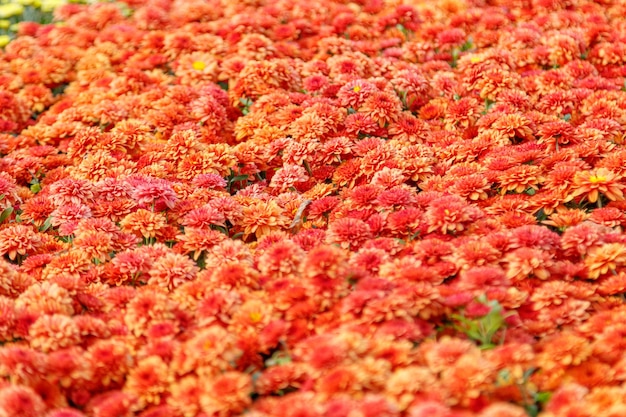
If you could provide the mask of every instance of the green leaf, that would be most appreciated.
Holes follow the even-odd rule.
[[[48,231],[47,230],[52,226],[51,221],[52,217],[49,216],[45,221],[43,225],[38,229],[42,232]]]
[[[34,182],[30,187],[30,191],[35,194],[36,194],[41,191],[41,186],[39,182]]]
[[[283,352],[279,351],[277,351],[269,358],[265,361],[265,366],[267,367],[281,365],[289,363],[293,362],[292,361],[291,357],[287,354]]]
[[[12,206],[10,206],[3,210],[1,214],[0,215],[0,223],[4,222],[5,220],[9,218],[12,213],[13,213],[14,209]]]
[[[464,52],[473,49],[474,46],[472,38],[471,37],[461,46],[460,50]]]
[[[548,402],[552,396],[552,393],[550,392],[538,392],[536,395],[536,401],[540,403],[544,404]]]
[[[497,373],[496,386],[498,385],[499,381],[506,384],[510,382],[511,380],[511,372],[507,369],[503,369]]]
[[[226,235],[227,237],[229,234],[229,232],[227,228],[223,226],[212,224],[211,223],[210,228]]]
[[[236,176],[235,176],[231,179],[230,180],[231,183],[236,182],[247,180],[250,177],[247,175],[238,175]]]

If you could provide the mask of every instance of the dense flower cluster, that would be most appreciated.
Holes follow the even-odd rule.
[[[123,3],[67,4],[54,9],[55,24],[19,23],[17,37],[0,52],[0,417],[140,417],[281,416],[588,417],[626,415],[626,234],[626,84],[626,4],[620,1],[478,0],[397,1],[261,0],[127,0]]]

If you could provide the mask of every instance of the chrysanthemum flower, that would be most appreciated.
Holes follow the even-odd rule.
[[[496,101],[499,94],[504,90],[517,89],[521,81],[521,77],[517,73],[506,70],[502,68],[495,67],[493,68],[482,71],[481,76],[474,83],[470,85],[470,88],[479,92],[481,99]]]
[[[66,178],[51,184],[48,191],[53,202],[57,207],[71,203],[79,205],[86,204],[93,200],[94,196],[93,192],[94,188],[93,184],[89,181],[80,179]]]
[[[149,276],[148,284],[159,286],[172,290],[185,282],[193,279],[199,270],[193,261],[186,256],[174,253],[169,253],[154,262],[148,272]]]
[[[238,372],[227,372],[213,378],[202,381],[204,389],[200,399],[201,409],[209,415],[230,415],[243,412],[252,402],[250,395],[253,389],[250,375]]]
[[[364,221],[353,218],[347,217],[345,218],[338,219],[330,223],[326,237],[326,241],[329,243],[337,243],[342,247],[347,249],[350,248],[354,249],[359,247],[367,240],[372,237],[370,227]]]
[[[234,262],[249,265],[253,264],[250,248],[241,241],[239,240],[225,239],[215,246],[206,254],[205,263],[207,268],[214,268],[229,262]]]
[[[145,407],[148,404],[159,404],[161,400],[161,396],[166,390],[168,386],[168,366],[159,356],[151,356],[140,361],[129,373],[123,389],[123,391],[139,398],[140,404]]]
[[[255,382],[255,389],[264,395],[278,392],[285,389],[290,386],[297,387],[301,385],[305,376],[303,367],[292,362],[273,366],[264,370],[263,372]]]
[[[216,174],[200,174],[192,180],[192,184],[198,187],[210,188],[213,189],[220,189],[220,190],[225,188],[227,184],[226,180],[220,176]]]
[[[101,262],[103,262],[108,259],[113,248],[113,244],[111,236],[108,233],[100,231],[89,231],[78,235],[74,241],[75,246],[83,250],[88,258],[92,259],[96,259]]]
[[[51,223],[54,226],[64,226],[64,224],[77,224],[79,220],[92,217],[92,212],[88,205],[81,204],[67,203],[60,206],[50,213]],[[69,229],[73,231],[72,227]]]
[[[520,194],[529,188],[536,190],[538,189],[538,185],[542,180],[540,167],[528,165],[517,165],[501,173],[498,178],[499,184],[500,182],[501,194],[504,194],[508,191],[513,191]]]
[[[81,339],[80,330],[72,318],[59,314],[52,315],[43,315],[29,327],[29,340],[32,347],[46,353],[78,344]]]
[[[107,387],[123,381],[134,362],[129,346],[121,340],[111,339],[107,340],[97,340],[87,348],[85,357],[85,363],[80,363],[79,370],[85,365],[90,377],[90,382],[96,386]]]
[[[208,228],[212,225],[220,225],[224,223],[225,219],[223,213],[217,210],[214,206],[208,204],[189,211],[183,216],[180,222],[181,224],[190,228]]]
[[[508,264],[506,277],[514,281],[519,281],[524,279],[531,275],[544,280],[549,278],[551,274],[548,269],[553,262],[549,254],[540,250],[523,247],[508,253],[505,257]]]
[[[454,184],[450,189],[451,193],[458,195],[471,201],[484,200],[488,198],[488,195],[487,191],[492,187],[485,175],[476,173],[462,177],[455,181]]]
[[[189,254],[193,253],[193,259],[197,261],[203,252],[207,253],[215,246],[227,238],[223,233],[209,229],[203,229],[187,227],[184,234],[177,235],[178,242],[174,249],[180,248],[181,253]]]
[[[624,199],[623,191],[625,186],[619,182],[622,177],[605,168],[599,168],[589,171],[584,171],[577,174],[574,178],[572,186],[573,191],[567,196],[569,201],[581,195],[591,203],[596,203],[599,199],[601,194],[611,201],[620,201]]]
[[[131,394],[123,392],[117,388],[100,394],[97,394],[92,397],[87,396],[87,398],[79,398],[87,403],[85,409],[91,414],[99,416],[114,416],[127,415],[138,408],[138,398]]]
[[[610,206],[599,208],[592,211],[590,217],[589,215],[589,220],[595,223],[603,225],[609,227],[613,228],[622,226],[626,224],[626,215],[623,210],[616,207]]]
[[[363,113],[369,116],[378,123],[379,127],[382,127],[397,120],[402,111],[402,105],[397,96],[393,96],[386,92],[374,92],[366,98],[358,110]]]
[[[347,83],[338,91],[337,96],[339,99],[342,106],[357,109],[362,105],[363,101],[373,93],[377,91],[377,89],[371,82],[361,79],[357,79]]]
[[[132,185],[131,196],[140,206],[147,207],[151,206],[154,208],[156,204],[161,203],[168,207],[170,209],[174,208],[177,198],[176,194],[172,188],[171,184],[167,181],[156,178],[146,177],[144,178],[139,178],[135,180],[129,181]]]
[[[391,123],[388,129],[389,134],[393,139],[397,140],[401,143],[421,143],[425,142],[427,137],[430,133],[431,129],[429,125],[424,121],[414,116],[409,112],[402,112],[395,122]]]
[[[272,178],[268,187],[275,189],[278,193],[287,191],[298,183],[306,182],[309,178],[304,167],[297,165],[291,165],[287,164],[280,168]]]
[[[459,130],[466,129],[474,124],[480,115],[481,106],[475,98],[471,97],[464,97],[456,101],[450,103],[447,108],[446,114],[444,118],[444,123],[447,129],[454,130]]]
[[[609,271],[617,272],[615,270],[626,262],[626,245],[619,243],[609,243],[603,245],[591,248],[586,255],[584,261],[588,271],[588,277],[591,279],[596,279]]]
[[[23,385],[11,385],[0,389],[0,413],[5,416],[43,417],[46,410],[46,406],[42,399],[31,387]]]
[[[586,211],[582,210],[569,210],[565,208],[557,208],[555,212],[551,213],[547,220],[542,221],[542,224],[544,224],[556,227],[559,229],[563,229],[581,224],[584,221],[590,216]]]
[[[190,375],[179,379],[172,383],[169,388],[171,395],[167,397],[167,401],[168,405],[178,412],[185,416],[190,415],[197,415],[200,410],[200,406],[199,401],[203,390],[199,380],[196,376]]]
[[[482,211],[476,207],[468,205],[465,201],[454,195],[449,195],[433,200],[425,212],[424,219],[428,226],[428,233],[438,230],[442,233],[459,233],[465,230],[468,225],[484,216]]]
[[[302,257],[304,253],[299,246],[289,240],[283,240],[273,244],[262,253],[258,259],[258,265],[259,271],[269,277],[273,276],[280,277],[295,272],[299,265]]]
[[[74,313],[73,300],[67,290],[53,283],[47,282],[43,282],[32,285],[17,298],[15,304],[17,308],[24,309],[39,314],[58,314],[71,315]]]
[[[44,280],[48,280],[57,275],[67,274],[75,277],[79,277],[81,273],[84,273],[92,267],[91,259],[82,251],[77,249],[71,249],[68,251],[59,253],[47,264],[42,272],[42,277]]]
[[[393,208],[399,209],[412,206],[416,203],[415,192],[411,188],[398,186],[399,187],[393,187],[381,192],[376,198],[375,203],[386,209]]]
[[[414,207],[410,207],[393,212],[388,215],[385,228],[388,229],[393,236],[411,236],[418,232],[421,224],[422,226],[423,211]]]
[[[268,234],[272,231],[287,226],[289,220],[285,215],[282,210],[273,199],[268,201],[259,201],[255,202],[243,208],[243,217],[239,222],[243,228],[243,232],[246,237],[254,233],[258,239]]]
[[[15,260],[18,256],[23,257],[31,254],[35,254],[37,250],[42,246],[43,240],[39,233],[37,232],[30,226],[18,224],[19,225],[10,226],[0,230],[0,255],[7,255],[10,260]]]
[[[140,237],[149,238],[154,238],[159,236],[165,228],[167,224],[163,213],[156,213],[143,209],[138,209],[137,211],[128,215],[121,220],[120,225],[123,231],[128,233],[132,233]]]
[[[212,377],[224,371],[232,370],[234,364],[238,357],[240,357],[242,352],[236,345],[237,340],[234,334],[229,332],[220,325],[215,324],[207,327],[199,331],[190,339],[185,342],[180,348],[176,349],[170,366],[173,372],[178,375],[182,375],[195,371],[201,376]]]

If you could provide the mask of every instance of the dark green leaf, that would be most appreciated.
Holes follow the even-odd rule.
[[[7,218],[8,219],[13,212],[14,210],[14,208],[10,206],[3,210],[1,214],[0,215],[0,223],[4,222]]]
[[[52,226],[51,223],[51,217],[48,217],[45,221],[43,225],[38,229],[42,232],[48,231],[47,230]]]
[[[237,182],[246,180],[250,177],[247,175],[236,175],[238,176],[234,176],[230,181],[231,182]]]

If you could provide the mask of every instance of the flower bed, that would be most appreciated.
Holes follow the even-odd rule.
[[[67,4],[55,8],[53,25],[22,21],[0,57],[0,379],[0,416],[64,417],[355,416],[459,417],[464,416],[626,416],[626,254],[625,215],[626,135],[626,6],[622,2],[574,0],[411,1],[247,0],[130,0],[125,3]]]

